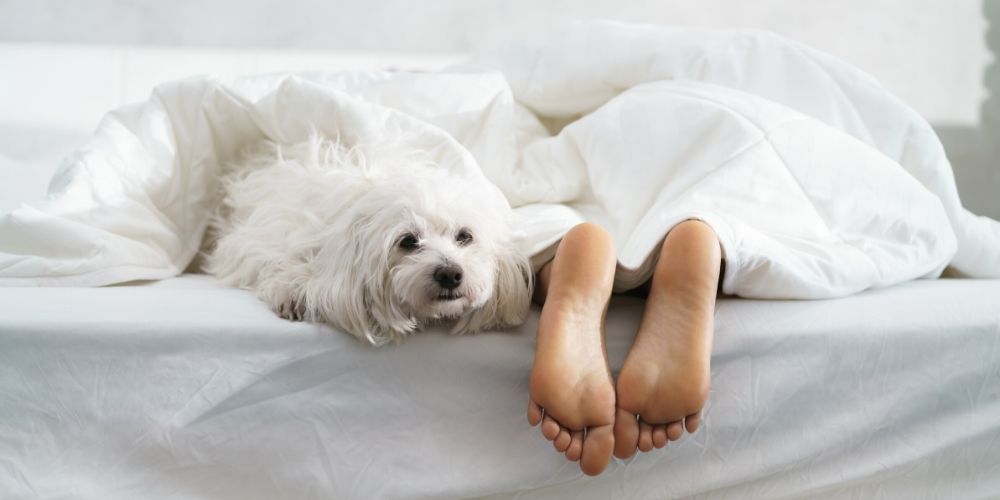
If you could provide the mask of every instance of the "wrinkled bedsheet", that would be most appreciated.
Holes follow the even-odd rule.
[[[487,496],[528,499],[807,498],[967,499],[996,497],[1000,481],[1000,280],[922,280],[829,301],[764,301],[723,298],[718,305],[711,392],[702,429],[661,450],[613,463],[600,477],[588,478],[553,448],[525,418],[537,310],[519,330],[453,337],[439,331],[421,332],[399,345],[376,350],[328,327],[280,320],[250,292],[228,288],[206,275],[189,275],[135,286],[24,288],[0,288],[0,497],[105,500],[159,498],[235,500],[316,499],[465,498]],[[612,369],[619,369],[637,328],[643,304],[638,298],[616,297],[608,314],[607,345]]]
[[[139,279],[162,279],[180,274],[197,254],[216,195],[220,168],[248,144],[264,139],[297,143],[315,130],[349,144],[388,139],[423,151],[442,168],[496,186],[523,219],[525,249],[541,264],[568,228],[584,219],[599,222],[613,234],[619,253],[618,290],[630,289],[648,278],[657,246],[672,225],[689,218],[704,220],[717,231],[727,260],[724,292],[756,298],[831,298],[922,277],[937,277],[949,265],[957,274],[975,277],[1000,277],[1000,224],[962,209],[945,151],[927,123],[861,71],[822,53],[765,32],[714,31],[593,23],[572,26],[548,38],[498,50],[441,73],[319,73],[257,75],[232,80],[198,77],[160,85],[149,100],[109,112],[88,144],[67,159],[51,183],[49,198],[6,214],[0,220],[0,285],[105,285]]]

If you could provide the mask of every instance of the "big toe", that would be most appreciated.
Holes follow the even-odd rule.
[[[614,425],[614,456],[621,459],[627,459],[634,455],[636,451],[639,434],[639,424],[635,415],[618,407]]]
[[[607,466],[610,460],[615,444],[615,437],[613,431],[613,425],[610,424],[606,425],[588,428],[583,443],[583,447],[580,465],[582,471],[586,474],[592,476],[600,474]]]

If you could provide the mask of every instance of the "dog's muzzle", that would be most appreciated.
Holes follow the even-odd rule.
[[[437,268],[433,275],[435,282],[444,289],[450,291],[455,289],[461,285],[462,281],[462,270],[458,265],[448,264]]]
[[[435,298],[435,300],[442,301],[448,301],[460,299],[464,296],[456,290],[461,284],[463,276],[461,267],[453,264],[449,264],[438,267],[433,274],[434,281],[441,287],[441,291]]]

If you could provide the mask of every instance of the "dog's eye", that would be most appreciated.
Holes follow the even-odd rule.
[[[473,241],[473,237],[470,231],[466,229],[461,229],[455,238],[457,242],[462,245],[467,245]]]
[[[406,250],[416,250],[419,246],[419,241],[415,234],[407,234],[401,238],[398,244],[399,247]]]

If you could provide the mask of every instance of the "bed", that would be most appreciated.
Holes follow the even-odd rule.
[[[704,429],[662,450],[613,463],[601,477],[587,478],[526,424],[524,413],[537,310],[521,329],[459,337],[427,331],[398,346],[376,350],[330,328],[280,320],[249,292],[226,288],[207,275],[186,275],[171,280],[100,288],[0,289],[0,373],[2,457],[0,488],[8,498],[552,498],[749,498],[987,498],[1000,488],[1000,280],[925,280],[830,301],[760,301],[723,299],[718,306],[712,389]],[[619,367],[637,326],[643,301],[623,296],[614,302],[609,315],[608,346],[613,367]]]
[[[227,288],[207,275],[188,274],[172,279],[97,288],[0,288],[0,496],[14,498],[678,498],[989,498],[1000,490],[1000,280],[920,280],[832,301],[756,301],[724,297],[717,311],[712,390],[703,429],[662,450],[615,462],[600,477],[586,478],[525,422],[527,388],[537,310],[519,329],[452,338],[441,331],[424,332],[397,346],[376,350],[327,327],[280,320],[249,292]],[[127,75],[131,67],[158,67],[160,72],[138,71],[154,82],[202,63],[236,73],[290,62],[222,52],[180,62],[177,54],[135,49],[70,49],[35,47],[56,60],[118,61],[118,92],[99,97],[100,82],[78,84],[33,121],[5,122],[0,142],[4,165],[4,210],[43,194],[47,173],[29,167],[50,165],[86,137],[85,119],[67,110],[78,97],[102,111],[133,98],[143,79]],[[608,347],[613,368],[618,369],[637,326],[642,299],[618,297],[609,312]],[[395,64],[392,57],[334,57],[322,64]],[[27,49],[8,46],[7,61]],[[316,55],[302,55],[298,62],[317,64]]]

